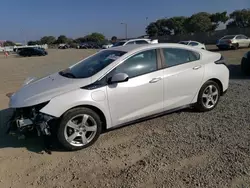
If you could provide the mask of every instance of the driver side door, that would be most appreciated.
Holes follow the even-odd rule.
[[[163,70],[159,70],[160,65],[160,61],[159,52],[155,50],[149,50],[138,53],[129,58],[112,70],[108,77],[112,77],[112,75],[119,73],[126,73],[129,77],[128,81],[109,85],[107,87],[108,102],[112,121],[112,126],[114,126],[129,122],[134,120],[158,113],[163,111]]]

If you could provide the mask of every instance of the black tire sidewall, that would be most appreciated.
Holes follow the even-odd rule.
[[[75,108],[70,110],[63,115],[59,124],[59,126],[57,132],[57,137],[59,142],[66,150],[73,151],[78,150],[89,147],[90,146],[94,143],[95,143],[97,139],[98,139],[102,131],[102,123],[100,117],[96,112],[91,109],[83,107],[78,107],[80,108]],[[83,146],[74,146],[69,143],[68,142],[65,137],[64,134],[65,127],[68,121],[73,117],[80,114],[85,114],[89,115],[93,117],[97,124],[97,131],[95,137],[87,144]]]
[[[219,101],[220,97],[221,89],[217,83],[211,80],[209,81],[208,81],[205,83],[204,83],[199,92],[197,102],[195,106],[195,108],[199,111],[204,112],[213,110],[217,105]],[[209,85],[213,85],[217,88],[218,92],[218,99],[216,104],[211,108],[206,108],[203,104],[202,100],[202,96],[204,91]]]
[[[248,63],[248,59],[244,60],[242,58],[241,66],[241,70],[245,75],[249,76],[250,74],[250,63]]]

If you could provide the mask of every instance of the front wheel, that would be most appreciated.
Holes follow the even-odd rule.
[[[73,151],[74,150],[79,150],[87,147],[91,145],[97,140],[101,133],[102,129],[102,123],[100,118],[98,114],[94,111],[88,108],[80,107],[82,108],[76,108],[68,111],[62,118],[58,129],[57,136],[59,141],[65,149]]]
[[[218,84],[216,82],[212,81],[208,81],[202,86],[199,92],[197,102],[195,106],[196,110],[203,112],[208,111],[209,111],[215,108],[218,103],[220,96],[220,88]]]

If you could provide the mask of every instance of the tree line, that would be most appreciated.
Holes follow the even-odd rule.
[[[100,33],[95,32],[93,33],[92,33],[83,37],[80,37],[75,39],[69,38],[64,35],[61,35],[57,38],[53,36],[45,36],[40,39],[41,40],[34,41],[30,41],[27,43],[28,45],[45,44],[51,45],[62,44],[68,44],[72,46],[79,44],[79,43],[90,42],[104,43],[106,40],[104,35]]]
[[[92,33],[83,37],[80,37],[75,39],[66,37],[65,35],[61,35],[58,37],[57,38],[53,36],[45,36],[43,37],[39,40],[32,41],[28,41],[27,45],[40,45],[44,44],[53,45],[64,44],[68,44],[72,46],[76,46],[80,43],[89,42],[95,42],[100,44],[105,43],[108,41],[103,34],[95,32],[93,33]],[[15,46],[15,43],[11,41],[8,40],[3,43],[3,46]],[[115,38],[117,39],[117,37],[113,36],[112,39]]]
[[[250,27],[250,9],[245,9],[241,10],[237,10],[228,15],[227,11],[219,12],[212,14],[205,12],[200,12],[193,15],[189,17],[179,16],[168,18],[159,19],[155,22],[150,23],[146,28],[146,33],[151,37],[169,35],[177,35],[187,33],[203,32],[214,31],[218,28],[221,23],[227,23],[227,28],[231,28],[236,27],[243,28]]]

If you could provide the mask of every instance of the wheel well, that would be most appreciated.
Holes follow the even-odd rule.
[[[100,115],[100,116],[102,123],[102,130],[105,131],[107,127],[106,124],[107,124],[105,115],[104,114],[100,109],[94,106],[90,105],[83,105],[79,106],[76,106],[68,110],[70,110],[76,108],[83,107],[88,108],[94,111],[99,115]]]
[[[215,78],[211,79],[210,80],[210,81],[214,81],[215,82],[219,85],[220,89],[220,95],[223,95],[223,86],[220,80],[219,80]]]

